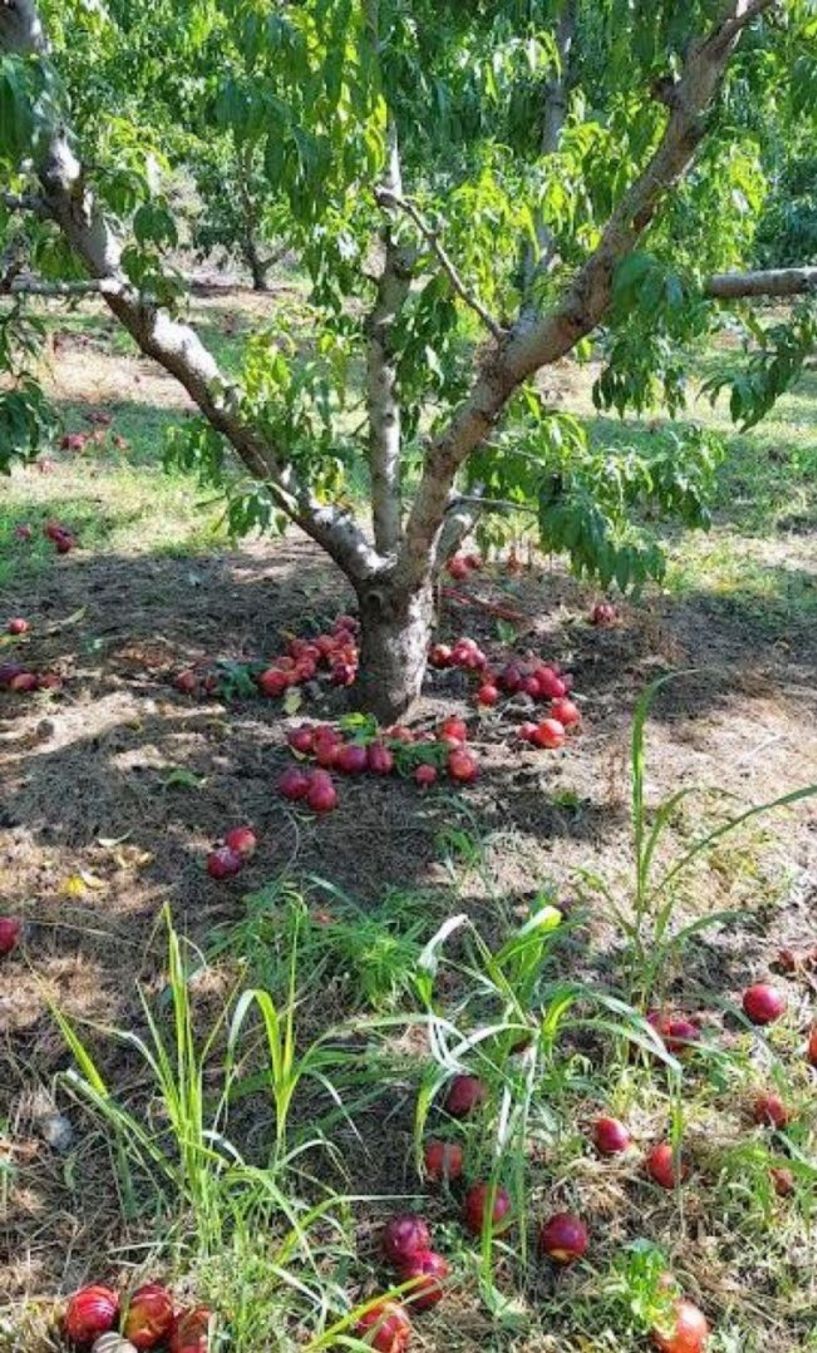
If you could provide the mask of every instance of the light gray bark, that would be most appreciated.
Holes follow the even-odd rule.
[[[786,298],[804,294],[817,293],[817,267],[788,268],[718,274],[711,276],[704,284],[704,294],[711,299],[729,300],[770,297]]]

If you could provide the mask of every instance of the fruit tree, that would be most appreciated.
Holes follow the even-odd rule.
[[[122,0],[0,0],[0,238],[3,254],[0,360],[15,376],[0,398],[0,457],[35,455],[49,415],[33,369],[37,318],[24,309],[27,295],[97,293],[139,346],[183,385],[201,412],[171,443],[168,453],[225,493],[234,532],[298,524],[343,570],[357,594],[363,630],[359,703],[388,720],[408,710],[421,688],[433,616],[435,574],[476,520],[496,540],[511,513],[531,513],[548,548],[567,551],[578,571],[625,586],[661,571],[661,552],[644,522],[663,513],[700,523],[718,455],[715,439],[687,422],[657,426],[653,452],[593,444],[582,422],[554,403],[541,373],[569,355],[600,362],[593,392],[600,408],[681,411],[687,357],[733,302],[747,341],[727,375],[733,415],[744,426],[758,420],[798,373],[816,332],[807,297],[815,276],[807,269],[743,273],[765,197],[764,147],[815,116],[817,84],[817,14],[804,0],[473,0],[172,0],[133,6]],[[184,130],[201,138],[209,126],[242,156],[281,238],[309,281],[306,325],[282,314],[247,341],[241,377],[228,379],[184,317],[183,281],[168,258],[180,238],[173,177],[183,170]],[[744,299],[766,294],[803,297],[764,327],[746,312]],[[354,511],[347,476],[363,455],[368,466],[371,524]],[[161,60],[142,71],[151,31],[161,33]]]

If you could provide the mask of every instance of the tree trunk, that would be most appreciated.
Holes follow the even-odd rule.
[[[375,715],[381,724],[388,725],[409,715],[421,692],[434,616],[433,585],[429,569],[427,577],[418,585],[410,589],[401,587],[391,578],[386,578],[382,587],[372,582],[357,587],[362,631],[359,678],[354,689],[356,707]]]
[[[269,290],[268,281],[268,272],[269,264],[261,257],[253,235],[249,234],[246,240],[244,249],[245,257],[252,279],[253,290],[258,293],[265,293]]]

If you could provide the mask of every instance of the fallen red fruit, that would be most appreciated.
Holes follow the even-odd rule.
[[[492,1210],[489,1211],[491,1187],[488,1183],[479,1183],[471,1188],[466,1195],[464,1205],[464,1221],[467,1229],[476,1235],[481,1235],[485,1225],[489,1225],[494,1234],[499,1234],[508,1229],[511,1223],[510,1213],[511,1201],[507,1192],[502,1188],[496,1188]]]
[[[744,992],[742,1002],[744,1011],[752,1023],[763,1026],[772,1023],[781,1017],[786,1012],[787,1004],[785,995],[772,985],[764,983],[759,983],[750,987]]]
[[[394,767],[394,755],[382,742],[373,742],[367,748],[367,762],[369,771],[374,774],[383,775],[389,775]]]
[[[450,1272],[450,1267],[444,1257],[431,1250],[416,1252],[407,1263],[399,1267],[399,1278],[401,1283],[412,1280],[412,1286],[405,1295],[413,1309],[422,1311],[430,1309],[440,1301],[444,1294],[444,1283]]]
[[[441,644],[436,644],[432,646],[429,655],[429,662],[432,667],[436,669],[443,669],[447,668],[451,665],[452,655],[452,650],[449,645]]]
[[[303,724],[297,728],[289,731],[287,735],[287,740],[290,747],[295,751],[302,755],[306,755],[312,752],[313,746],[314,731],[311,725]]]
[[[386,730],[386,736],[392,741],[404,744],[408,744],[414,742],[414,735],[410,729],[401,725],[395,725]]]
[[[92,1285],[79,1290],[70,1298],[63,1321],[64,1332],[69,1342],[82,1347],[90,1345],[97,1337],[110,1331],[116,1322],[119,1312],[119,1297],[110,1289],[101,1285]]]
[[[461,581],[467,578],[470,572],[470,568],[466,560],[463,556],[455,556],[447,561],[446,569],[450,577],[456,581]]]
[[[594,1125],[593,1138],[597,1150],[604,1155],[611,1155],[620,1154],[627,1151],[631,1143],[630,1135],[623,1123],[613,1117],[600,1117]]]
[[[181,693],[188,695],[195,693],[199,684],[195,673],[191,670],[187,669],[176,676],[174,680],[174,687]]]
[[[230,830],[225,837],[225,842],[228,847],[244,858],[250,857],[257,848],[257,838],[253,829],[249,826],[240,826]]]
[[[528,721],[521,725],[517,731],[517,735],[521,740],[529,743],[533,743],[538,729],[538,724]]]
[[[790,1122],[791,1114],[779,1096],[773,1093],[764,1092],[756,1097],[753,1107],[753,1119],[756,1124],[782,1129]]]
[[[29,622],[25,619],[21,617],[14,617],[7,622],[7,634],[15,636],[19,636],[27,633],[30,627]]]
[[[468,738],[468,730],[467,725],[463,720],[453,716],[448,716],[439,727],[438,734],[440,740],[445,741],[452,745],[455,744],[459,745],[465,743]]]
[[[170,1338],[170,1353],[209,1353],[209,1329],[212,1316],[207,1307],[199,1306],[183,1311],[176,1319]]]
[[[667,1018],[661,1030],[667,1050],[674,1055],[679,1056],[690,1050],[691,1046],[700,1041],[700,1031],[697,1025],[686,1018]]]
[[[812,1029],[809,1038],[807,1049],[807,1059],[812,1067],[817,1068],[817,1024]]]
[[[772,1167],[770,1170],[770,1177],[777,1196],[784,1197],[791,1196],[795,1190],[795,1181],[793,1173],[788,1169],[781,1167]]]
[[[478,776],[478,763],[471,753],[464,748],[455,748],[449,754],[447,766],[450,777],[458,783],[468,784],[474,782]]]
[[[393,1300],[382,1300],[368,1310],[358,1321],[355,1331],[357,1337],[379,1353],[403,1353],[409,1346],[412,1330],[411,1322],[407,1313],[403,1306]]]
[[[17,539],[24,541],[30,541],[33,537],[33,529],[31,525],[27,523],[21,523],[15,527],[14,534]]]
[[[443,1103],[443,1107],[447,1113],[456,1118],[463,1118],[468,1116],[487,1099],[487,1086],[477,1077],[460,1073],[452,1079]]]
[[[218,880],[222,880],[236,876],[244,866],[244,859],[238,852],[225,845],[211,852],[207,859],[206,865],[207,871],[211,878]]]
[[[38,676],[34,673],[27,671],[23,671],[12,677],[8,684],[9,688],[13,691],[20,693],[28,693],[37,690],[40,683]]]
[[[434,1182],[449,1182],[460,1177],[463,1169],[463,1149],[458,1143],[451,1143],[438,1140],[430,1140],[424,1148],[424,1164],[426,1176]]]
[[[681,1157],[676,1155],[671,1144],[666,1142],[655,1145],[646,1158],[645,1164],[647,1171],[653,1180],[664,1189],[672,1190],[687,1177],[688,1167]]]
[[[416,1214],[407,1213],[394,1216],[384,1226],[381,1242],[384,1255],[389,1262],[397,1267],[406,1264],[416,1253],[429,1250],[431,1241],[429,1229],[424,1219]]]
[[[531,740],[537,747],[549,749],[557,749],[563,746],[566,740],[566,734],[564,726],[556,719],[548,718],[540,723],[532,736]]]
[[[278,698],[285,692],[289,685],[289,678],[287,673],[276,667],[271,667],[258,676],[257,683],[262,694],[269,698]]]
[[[566,698],[554,700],[550,710],[551,716],[566,728],[578,725],[581,721],[581,713],[577,705],[572,701]]]
[[[534,675],[539,699],[557,701],[566,695],[566,688],[563,681],[552,669],[546,667],[539,669]]]
[[[312,773],[306,797],[307,804],[314,811],[321,814],[333,811],[337,807],[338,797],[332,778],[327,771],[317,770]]]
[[[541,1251],[558,1264],[567,1265],[581,1258],[588,1248],[589,1236],[585,1224],[574,1214],[564,1212],[556,1214],[541,1226],[539,1234],[539,1244]]]
[[[153,1349],[169,1336],[174,1324],[174,1308],[173,1299],[169,1291],[159,1283],[149,1283],[136,1290],[130,1300],[122,1328],[123,1334],[138,1351]]]
[[[435,784],[438,778],[438,773],[435,767],[427,764],[419,765],[415,770],[414,775],[415,782],[422,788],[427,788]]]
[[[8,955],[16,948],[21,938],[23,930],[23,921],[17,917],[0,916],[0,956]]]
[[[297,801],[306,798],[311,786],[311,775],[307,772],[293,766],[284,771],[278,781],[278,791],[286,800]]]
[[[496,705],[500,698],[500,693],[496,686],[489,684],[484,684],[478,689],[477,696],[477,702],[481,705],[487,707],[492,707]]]
[[[708,1324],[702,1312],[691,1302],[684,1298],[679,1298],[673,1305],[669,1332],[665,1333],[658,1329],[652,1330],[651,1337],[655,1347],[663,1353],[701,1353],[706,1347],[710,1332]]]
[[[347,774],[360,774],[366,771],[368,767],[368,757],[366,747],[360,744],[349,743],[340,747],[335,758],[334,765],[341,772]]]
[[[604,602],[600,602],[595,605],[592,610],[590,616],[590,620],[593,625],[600,627],[607,627],[615,624],[618,617],[617,609],[612,603]]]

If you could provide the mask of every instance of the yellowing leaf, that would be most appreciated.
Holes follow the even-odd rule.
[[[300,708],[303,702],[303,698],[300,691],[294,686],[290,686],[288,689],[284,698],[283,706],[287,715],[294,715]]]
[[[83,882],[88,888],[96,891],[103,890],[107,887],[107,882],[95,875],[87,871],[81,871],[80,876]]]
[[[68,877],[61,885],[60,892],[69,897],[81,897],[85,896],[86,890],[86,886],[81,875],[76,874]]]

